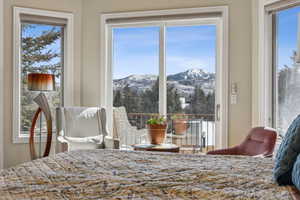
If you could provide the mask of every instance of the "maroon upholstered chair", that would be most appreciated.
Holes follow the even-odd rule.
[[[214,155],[239,155],[252,156],[261,155],[265,157],[272,156],[274,149],[276,141],[277,134],[275,130],[268,128],[260,127],[256,127],[250,130],[250,132],[244,141],[239,145],[235,146],[231,148],[216,150],[207,152],[207,154]]]

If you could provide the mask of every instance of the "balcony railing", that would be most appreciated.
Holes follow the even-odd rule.
[[[214,114],[181,114],[169,114],[166,116],[168,125],[166,143],[171,143],[175,144],[179,146],[182,152],[186,153],[190,153],[205,152],[214,149],[215,143],[215,118]],[[159,114],[155,113],[128,113],[128,118],[131,125],[135,126],[139,129],[146,129],[146,124],[148,119],[159,116]]]

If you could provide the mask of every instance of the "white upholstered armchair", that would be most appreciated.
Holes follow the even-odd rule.
[[[127,114],[125,107],[115,107],[114,109],[113,107],[114,127],[114,138],[119,140],[119,145],[121,149],[132,149],[131,145],[143,143],[147,143],[148,139],[147,129],[139,129],[139,130],[135,127],[131,125],[128,119]]]
[[[68,147],[68,151],[74,150],[85,149],[96,149],[108,147],[109,148],[113,148],[114,142],[108,137],[108,133],[106,127],[106,112],[104,108],[92,107],[61,107],[56,110],[56,122],[58,136],[57,139],[60,143],[66,143]]]

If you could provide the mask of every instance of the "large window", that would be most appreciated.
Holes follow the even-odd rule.
[[[276,27],[274,30],[275,35],[273,47],[274,49],[274,88],[273,94],[274,96],[274,124],[281,135],[284,135],[293,120],[300,112],[300,64],[298,61],[299,52],[298,47],[298,42],[300,38],[299,31],[299,26],[300,6],[295,7],[279,11],[274,14],[274,26]]]
[[[22,134],[28,134],[32,122],[32,118],[38,107],[32,100],[40,93],[35,91],[29,91],[27,87],[27,74],[33,72],[55,74],[56,91],[45,93],[48,99],[49,105],[52,110],[52,115],[55,122],[55,108],[63,105],[63,96],[62,98],[63,84],[62,76],[63,70],[63,52],[64,30],[64,26],[44,24],[38,24],[34,22],[22,22],[21,27],[21,83],[21,95],[20,99],[21,109],[20,117],[21,119],[20,130]],[[46,132],[46,123],[44,119],[42,126],[43,132]]]
[[[14,121],[13,119],[14,135],[13,139],[15,143],[24,142],[28,142],[29,132],[33,116],[38,106],[32,100],[40,93],[37,91],[29,91],[27,85],[27,76],[29,72],[55,74],[55,91],[45,92],[47,98],[52,112],[54,134],[55,132],[55,109],[60,106],[71,106],[73,101],[73,30],[73,15],[68,13],[55,12],[33,9],[15,7],[14,10],[14,108]],[[43,134],[46,131],[45,119],[41,123],[37,123],[41,126]],[[44,135],[42,139],[44,140]]]

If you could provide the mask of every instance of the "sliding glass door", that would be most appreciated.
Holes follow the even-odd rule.
[[[168,127],[169,141],[178,145],[183,145],[209,149],[210,148],[221,147],[224,143],[220,126],[222,120],[227,121],[222,116],[227,111],[221,109],[225,101],[221,94],[221,72],[227,73],[222,64],[222,42],[223,36],[219,21],[209,20],[201,20],[189,22],[169,22],[122,24],[110,24],[108,29],[109,41],[108,47],[109,69],[112,75],[110,96],[107,98],[110,105],[114,107],[125,106],[129,122],[139,129],[145,128],[146,119],[160,115],[165,116],[168,120]]]

